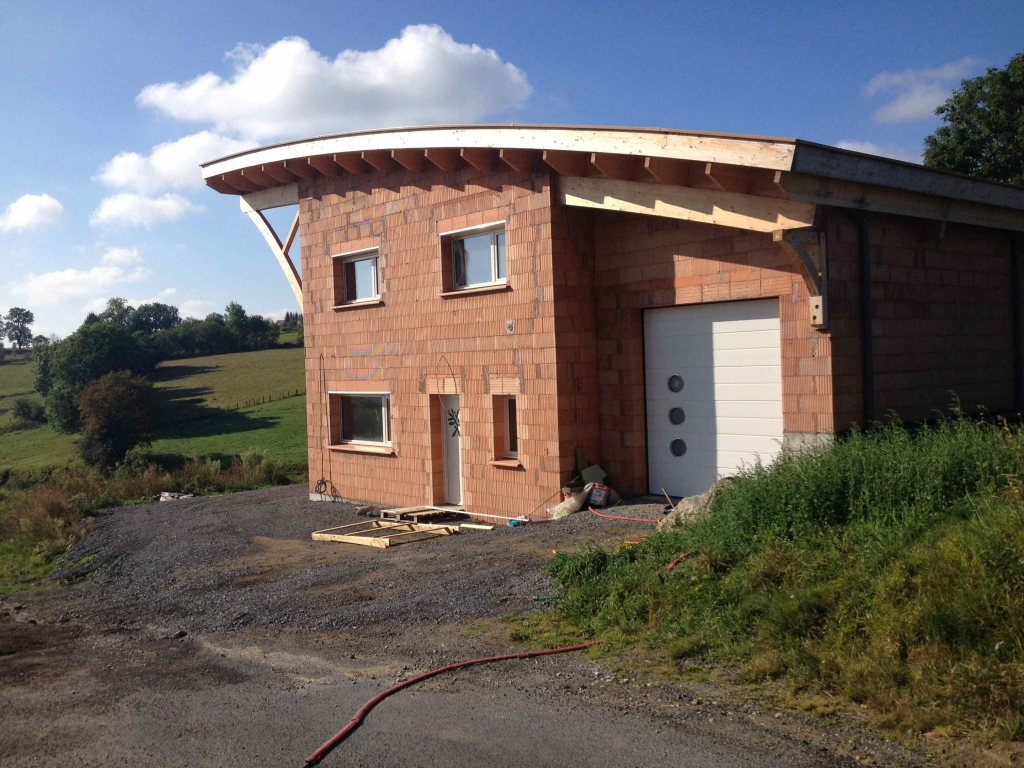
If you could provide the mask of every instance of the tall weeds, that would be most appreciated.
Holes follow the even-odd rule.
[[[654,534],[637,546],[612,550],[592,546],[550,567],[564,591],[559,607],[562,616],[587,632],[629,644],[639,642],[653,652],[695,663],[726,661],[741,663],[740,681],[783,675],[793,688],[825,688],[866,704],[882,723],[911,730],[1010,727],[1024,712],[1024,435],[1019,427],[972,421],[957,413],[931,428],[913,432],[895,422],[868,434],[858,433],[808,453],[784,455],[771,465],[752,467],[716,496],[709,517],[676,531]],[[668,575],[664,567],[681,552],[693,553]]]

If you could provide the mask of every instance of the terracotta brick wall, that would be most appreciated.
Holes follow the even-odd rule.
[[[301,184],[300,224],[307,349],[307,378],[311,491],[320,475],[320,454],[327,435],[327,409],[320,395],[320,353],[328,390],[387,391],[392,394],[393,457],[324,450],[326,472],[340,495],[395,505],[439,503],[436,423],[431,425],[431,393],[449,385],[454,371],[462,408],[463,502],[471,511],[510,516],[528,512],[561,486],[564,463],[558,428],[560,386],[555,342],[550,191],[549,180],[508,171],[486,174],[465,167],[458,174],[395,172],[337,178],[319,177]],[[439,232],[506,220],[509,291],[443,298]],[[383,306],[332,311],[331,254],[379,246]],[[518,398],[520,470],[492,466],[494,440],[492,379],[522,387]]]
[[[784,430],[790,433],[829,433],[833,431],[833,406],[831,384],[831,342],[829,333],[815,330],[809,324],[808,292],[786,253],[767,235],[701,224],[648,217],[600,212],[595,215],[596,295],[602,465],[610,474],[609,480],[625,493],[647,492],[646,467],[642,311],[648,308],[779,296],[781,326]]]
[[[1015,407],[1010,242],[1006,233],[952,224],[947,225],[944,237],[939,239],[939,223],[892,216],[869,217],[874,349],[874,418],[880,418],[892,410],[908,421],[926,419],[949,406],[952,392],[956,392],[967,412],[983,406],[990,411],[1004,411]]]

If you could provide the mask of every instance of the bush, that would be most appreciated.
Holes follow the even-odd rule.
[[[38,424],[46,422],[45,408],[42,404],[34,403],[26,398],[19,398],[15,400],[12,412],[14,417],[21,420]]]
[[[673,531],[656,533],[634,547],[608,550],[593,546],[550,566],[564,592],[558,608],[561,616],[587,633],[629,644],[640,643],[659,654],[741,664],[740,681],[785,674],[794,686],[826,689],[870,706],[882,724],[908,729],[1009,727],[1024,711],[1024,540],[1024,433],[1021,428],[971,421],[958,414],[916,433],[894,423],[869,434],[857,433],[810,453],[784,455],[771,465],[752,467],[715,497],[709,517]],[[693,553],[666,575],[667,564],[686,551]]]
[[[79,454],[86,463],[97,468],[108,468],[124,460],[128,450],[137,444],[149,442],[153,407],[152,385],[143,379],[132,376],[128,370],[107,374],[92,382],[83,389],[78,402],[82,423],[82,436],[78,444]]]
[[[71,433],[79,430],[81,423],[77,399],[87,384],[113,371],[127,371],[136,376],[148,374],[155,365],[155,358],[125,327],[111,323],[99,322],[83,326],[67,338],[46,348],[37,360],[36,375],[36,388],[47,397],[47,416],[52,427],[60,432]]]

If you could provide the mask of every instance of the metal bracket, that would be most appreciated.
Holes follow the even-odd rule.
[[[793,256],[810,295],[810,326],[824,330],[827,326],[827,261],[826,238],[824,231],[802,229],[773,231],[773,240],[778,243]]]

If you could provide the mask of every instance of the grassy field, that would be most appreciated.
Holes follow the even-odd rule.
[[[152,378],[161,401],[153,450],[169,465],[177,465],[195,453],[225,460],[254,445],[265,449],[270,457],[300,475],[306,462],[304,355],[303,348],[279,348],[270,350],[161,362]],[[44,426],[0,435],[0,469],[33,470],[67,465],[75,456],[75,436],[61,435]],[[31,364],[0,364],[0,427],[9,422],[14,399],[24,396],[41,403],[41,398],[32,390],[33,370]]]

